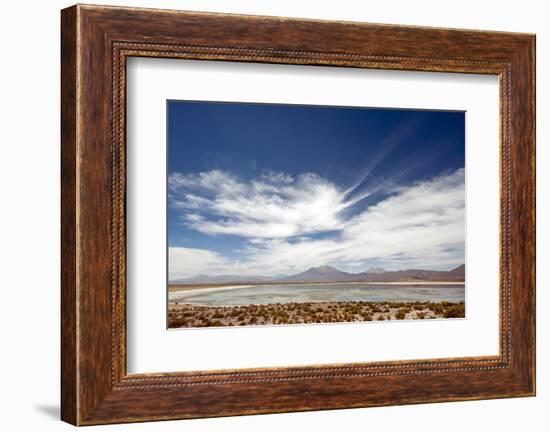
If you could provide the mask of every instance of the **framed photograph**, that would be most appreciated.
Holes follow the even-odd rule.
[[[354,322],[465,317],[465,112],[343,107],[206,102],[172,100],[168,102],[168,328],[178,328]]]
[[[62,10],[62,386],[61,419],[83,425],[528,396],[535,395],[535,35],[81,5]]]

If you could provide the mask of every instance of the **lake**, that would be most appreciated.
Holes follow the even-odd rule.
[[[170,292],[170,302],[177,302],[181,304],[208,306],[219,306],[260,305],[273,303],[308,302],[345,302],[349,301],[396,302],[411,302],[420,301],[441,302],[445,301],[454,302],[465,301],[465,285],[454,285],[390,284],[334,283],[313,283],[311,284],[280,284],[245,286],[235,286],[204,288],[193,290]]]

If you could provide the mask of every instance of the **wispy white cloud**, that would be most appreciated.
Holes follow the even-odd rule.
[[[336,185],[312,173],[304,173],[296,178],[282,173],[269,172],[254,180],[244,182],[225,172],[215,170],[195,175],[172,174],[169,179],[170,201],[173,206],[182,210],[182,217],[189,228],[208,234],[224,234],[237,235],[249,238],[285,238],[312,233],[341,229],[342,225],[341,212],[348,207],[341,192]]]
[[[222,272],[227,268],[231,268],[231,262],[223,256],[215,252],[209,250],[183,247],[169,247],[168,254],[169,279],[172,280],[179,278],[184,278],[203,273],[209,274],[213,272],[216,273]]]
[[[371,177],[372,173],[398,145],[402,143],[417,130],[418,126],[421,121],[420,117],[415,116],[403,120],[384,140],[381,146],[381,150],[372,157],[367,160],[367,162],[359,176],[355,179],[354,183],[344,191],[344,195],[347,196],[357,192],[359,196],[356,200],[361,198],[365,193],[370,194],[368,190],[364,190],[365,186],[364,183]],[[378,185],[378,188],[390,182],[391,178]],[[396,175],[401,177],[401,174]]]
[[[194,261],[185,255],[175,255],[169,267],[185,269],[194,274],[206,271],[210,274],[230,273],[241,274],[270,274],[298,272],[313,266],[329,264],[345,269],[357,271],[365,261],[374,260],[388,268],[419,267],[445,269],[464,262],[465,208],[464,168],[431,179],[395,189],[387,198],[350,217],[345,210],[357,202],[334,184],[314,174],[305,174],[296,178],[286,175],[272,172],[247,182],[220,171],[205,172],[197,175],[171,175],[169,182],[171,204],[181,211],[183,219],[189,228],[211,235],[238,235],[243,237],[243,245],[237,252],[241,258],[237,264],[217,254],[201,254],[194,248]],[[324,232],[323,239],[317,237],[319,232]]]

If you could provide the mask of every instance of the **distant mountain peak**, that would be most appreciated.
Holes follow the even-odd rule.
[[[343,272],[329,265],[322,265],[318,267],[311,267],[308,271],[327,272]]]
[[[365,271],[365,273],[372,274],[380,274],[388,272],[386,269],[379,267],[372,267]]]
[[[324,281],[322,280],[331,281],[337,281],[346,280],[350,278],[350,274],[339,270],[329,265],[324,265],[317,267],[312,267],[305,271],[301,273],[290,276],[282,280],[287,281]]]
[[[450,270],[449,272],[452,273],[456,273],[465,274],[465,264],[464,264],[457,266],[457,267]]]

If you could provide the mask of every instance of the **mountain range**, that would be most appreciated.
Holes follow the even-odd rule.
[[[198,275],[190,278],[171,280],[169,284],[208,284],[231,283],[282,283],[305,282],[333,282],[354,281],[377,282],[403,282],[426,281],[448,281],[460,282],[465,280],[465,266],[464,264],[448,271],[440,271],[417,269],[409,269],[397,271],[391,271],[380,268],[372,268],[366,271],[358,273],[348,273],[327,265],[317,267],[313,267],[303,272],[294,275],[258,276],[222,275],[216,276]]]

